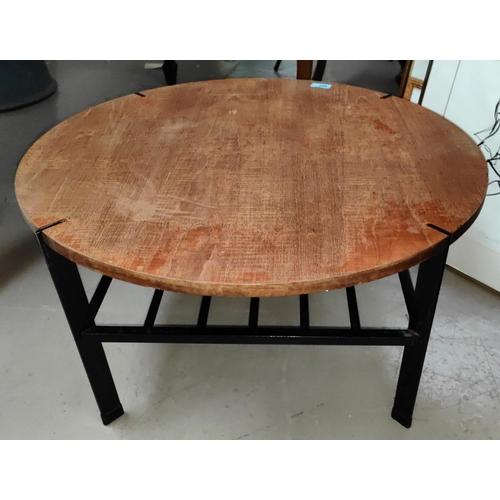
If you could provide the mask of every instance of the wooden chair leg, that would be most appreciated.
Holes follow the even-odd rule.
[[[311,80],[312,69],[313,67],[313,62],[312,60],[308,61],[297,61],[297,79]]]

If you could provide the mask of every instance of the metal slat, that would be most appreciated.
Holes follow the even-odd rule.
[[[346,291],[349,313],[351,328],[358,331],[361,327],[358,307],[355,289],[354,287],[347,287]]]
[[[406,306],[409,316],[411,316],[415,303],[415,291],[411,276],[409,270],[406,270],[399,273],[398,274],[404,298]]]
[[[201,302],[198,318],[197,325],[198,328],[202,328],[206,327],[208,319],[210,309],[211,301],[211,297],[209,296],[203,296]]]
[[[81,334],[86,341],[111,342],[142,342],[165,343],[234,344],[313,345],[409,345],[419,341],[419,336],[410,330],[390,329],[364,328],[353,333],[352,328],[312,327],[304,334],[299,327],[274,327],[264,326],[260,327],[252,333],[247,326],[208,326],[201,331],[197,326],[179,325],[161,325],[155,326],[146,331],[143,327],[98,325],[87,329]]]
[[[308,295],[300,295],[300,328],[303,329],[308,329],[310,325],[309,306],[309,304]]]
[[[154,326],[154,324],[162,298],[163,294],[163,290],[155,290],[144,324],[144,327],[150,327]]]
[[[256,328],[258,327],[259,305],[260,299],[258,298],[251,298],[250,302],[249,319],[248,326],[251,328]]]
[[[89,306],[90,314],[93,319],[95,318],[100,308],[108,290],[112,280],[113,279],[107,276],[102,276],[96,289],[90,301]]]

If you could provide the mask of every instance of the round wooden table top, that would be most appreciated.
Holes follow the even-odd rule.
[[[355,285],[402,271],[436,254],[447,235],[429,226],[436,226],[458,238],[472,223],[483,204],[488,180],[486,161],[474,141],[455,125],[429,110],[396,97],[382,98],[383,93],[333,83],[330,88],[311,87],[311,82],[281,79],[233,79],[177,85],[125,96],[88,109],[59,124],[37,141],[23,157],[16,176],[16,194],[25,219],[33,230],[62,219],[66,221],[44,231],[46,244],[72,261],[112,277],[153,288],[205,295],[246,296],[270,296],[304,294]]]

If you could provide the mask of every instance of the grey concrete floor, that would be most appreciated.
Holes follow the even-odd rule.
[[[500,297],[447,269],[411,430],[405,429],[390,418],[401,353],[401,348],[367,347],[225,346],[112,344],[104,346],[126,414],[107,427],[102,425],[93,397],[54,289],[34,237],[20,215],[13,189],[15,170],[23,154],[40,135],[59,122],[81,110],[114,97],[164,85],[162,71],[144,70],[144,61],[96,62],[66,62],[51,62],[49,68],[60,85],[57,94],[37,105],[0,115],[0,439],[140,439],[144,438],[227,439],[435,439],[500,438],[500,369]],[[363,326],[405,325],[406,317],[398,279],[394,277],[357,287]],[[364,86],[387,92],[396,92],[394,77],[400,69],[396,61],[329,61],[324,80]],[[228,77],[275,77],[272,61],[180,61],[179,82]],[[143,321],[152,290],[114,281],[97,320],[105,323]],[[343,291],[311,295],[312,324],[348,325],[348,314]],[[200,299],[196,297],[166,292],[157,321],[194,323]],[[298,298],[262,299],[261,324],[298,324]],[[214,299],[210,323],[245,323],[248,311],[248,299]],[[82,276],[90,294],[99,276],[82,268]],[[296,62],[284,60],[280,76],[294,77]]]

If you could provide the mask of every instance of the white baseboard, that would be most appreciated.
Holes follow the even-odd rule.
[[[500,254],[464,235],[458,241],[451,245],[447,262],[449,266],[497,291],[500,291]]]

